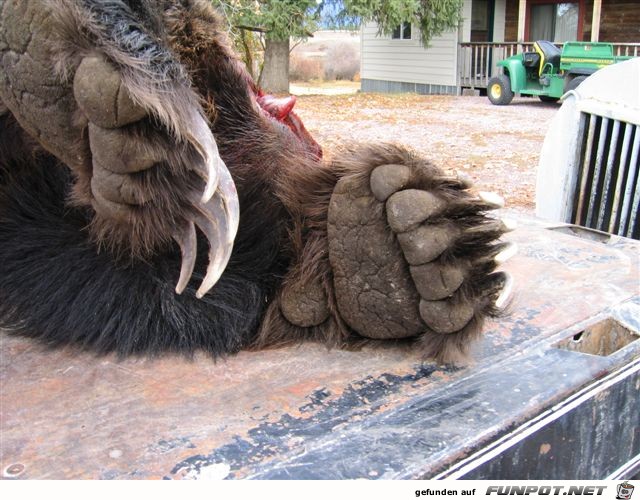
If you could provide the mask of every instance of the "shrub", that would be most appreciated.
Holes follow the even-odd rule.
[[[327,52],[326,60],[324,70],[324,76],[326,80],[353,80],[355,76],[359,73],[360,65],[359,54],[352,44],[344,43],[340,43],[331,47]]]
[[[315,58],[308,58],[295,53],[290,54],[289,71],[290,80],[297,81],[321,80],[324,74],[324,66],[322,60]]]

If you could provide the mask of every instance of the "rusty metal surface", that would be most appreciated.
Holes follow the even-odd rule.
[[[417,354],[394,346],[370,347],[358,352],[330,351],[318,345],[242,354],[216,364],[206,357],[119,360],[66,351],[47,351],[27,340],[0,335],[0,466],[3,477],[30,478],[373,478],[432,477],[508,431],[621,367],[632,365],[640,359],[640,342],[636,341],[607,357],[557,349],[555,345],[597,321],[612,318],[634,333],[640,330],[639,243],[615,237],[606,244],[548,230],[542,222],[526,221],[508,238],[519,243],[520,253],[505,265],[516,279],[516,295],[509,315],[488,325],[486,336],[475,350],[475,364],[461,370],[422,362]],[[630,453],[640,446],[640,438],[631,436]]]

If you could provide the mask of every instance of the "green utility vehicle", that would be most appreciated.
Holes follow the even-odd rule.
[[[487,94],[490,101],[496,105],[505,105],[510,103],[515,93],[538,96],[543,102],[555,102],[565,93],[575,88],[588,76],[602,67],[631,58],[624,56],[614,56],[613,44],[594,42],[566,42],[561,50],[550,41],[537,41],[533,43],[534,51],[521,53],[498,62],[497,66],[503,68],[503,73],[488,80]]]

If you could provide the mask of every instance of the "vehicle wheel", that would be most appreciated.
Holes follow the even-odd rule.
[[[565,86],[564,91],[565,93],[569,91],[574,90],[586,79],[586,76],[577,76],[570,80]]]
[[[508,105],[512,100],[514,95],[512,91],[509,76],[503,74],[491,78],[488,82],[487,91],[487,95],[491,103],[495,105]]]
[[[552,103],[556,103],[559,99],[558,97],[554,97],[543,95],[538,95],[539,99],[543,102]]]

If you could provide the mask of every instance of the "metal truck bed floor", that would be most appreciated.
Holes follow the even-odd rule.
[[[216,363],[207,357],[115,360],[67,351],[45,351],[31,341],[0,335],[1,418],[1,465],[4,478],[421,478],[444,477],[487,478],[603,478],[624,469],[635,470],[640,450],[640,309],[639,242],[613,237],[605,243],[572,236],[570,228],[551,230],[538,221],[520,219],[520,228],[506,238],[518,242],[521,252],[505,265],[515,278],[515,295],[510,315],[487,325],[485,338],[476,346],[473,365],[462,369],[434,365],[400,346],[383,345],[356,352],[330,351],[317,345],[241,354]]]

